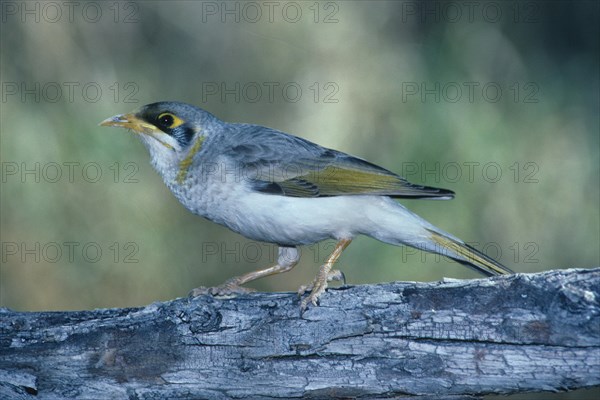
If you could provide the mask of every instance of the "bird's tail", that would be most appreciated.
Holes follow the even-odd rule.
[[[420,250],[442,255],[464,265],[472,268],[489,276],[513,273],[510,269],[463,242],[463,241],[445,232],[423,219],[392,199],[386,197],[380,198],[365,197],[365,204],[362,208],[367,224],[362,226],[358,230],[362,233],[387,243],[397,245],[407,245]]]
[[[437,248],[432,251],[436,252],[450,258],[457,262],[472,268],[489,276],[515,273],[508,268],[463,242],[429,229],[427,229],[431,235],[430,239],[434,242]],[[431,251],[432,249],[427,249]]]

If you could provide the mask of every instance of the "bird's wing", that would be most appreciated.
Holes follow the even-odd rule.
[[[338,151],[325,148],[301,138],[267,128],[249,125],[240,125],[236,131],[229,139],[229,144],[221,154],[234,162],[243,171],[245,180],[250,183],[253,189],[265,193],[295,197],[315,197],[349,195],[383,195],[401,198],[426,198],[449,199],[453,198],[454,193],[448,190],[412,184],[405,179],[383,168],[362,159]]]

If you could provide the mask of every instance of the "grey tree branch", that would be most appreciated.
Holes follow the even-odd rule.
[[[256,293],[229,299],[203,297],[152,304],[142,308],[110,309],[75,312],[16,312],[0,309],[0,398],[72,398],[82,399],[213,398],[377,397],[423,395],[427,398],[472,398],[491,393],[514,393],[532,391],[559,391],[600,385],[600,269],[589,270],[573,269],[463,281],[449,280],[430,283],[404,282],[330,289],[322,298],[320,308],[310,308],[300,317],[298,296],[290,293]]]

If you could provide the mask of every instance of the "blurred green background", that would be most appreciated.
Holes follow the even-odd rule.
[[[453,2],[206,2],[179,1],[81,2],[69,7],[60,2],[7,2],[2,3],[1,48],[1,232],[0,306],[20,310],[54,310],[136,306],[186,295],[193,287],[215,285],[232,276],[265,266],[273,260],[275,249],[271,245],[253,243],[182,208],[149,164],[147,152],[135,136],[124,131],[97,127],[101,120],[157,100],[177,100],[197,104],[225,120],[270,126],[367,159],[406,176],[410,181],[457,191],[454,201],[402,201],[407,207],[519,272],[599,266],[599,197],[598,3],[592,2]],[[400,280],[431,281],[444,277],[471,278],[480,276],[455,263],[359,237],[342,256],[340,264],[350,284]],[[251,286],[266,291],[292,291],[311,279],[333,245],[328,242],[304,248],[301,264],[288,274],[259,281]]]
[[[146,150],[131,133],[96,126],[103,119],[158,100],[178,100],[200,105],[225,120],[267,125],[367,159],[420,183],[455,190],[457,198],[450,202],[403,201],[410,209],[519,272],[534,272],[558,268],[599,266],[599,175],[599,7],[596,1],[408,2],[394,1],[312,2],[196,2],[190,1],[72,2],[2,1],[0,30],[1,132],[0,232],[2,248],[0,272],[0,306],[20,310],[57,310],[137,306],[186,295],[193,287],[216,285],[228,278],[272,263],[276,249],[270,245],[255,243],[184,210],[149,165]],[[428,255],[358,237],[339,262],[350,284],[400,280],[435,281],[443,277],[472,278],[479,275],[457,264]],[[301,264],[289,273],[256,282],[254,288],[271,291],[291,291],[310,280],[333,246],[330,242],[304,248]],[[569,398],[595,398],[597,390],[572,393]]]

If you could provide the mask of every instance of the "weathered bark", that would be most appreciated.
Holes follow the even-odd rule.
[[[256,293],[229,299],[203,297],[152,304],[146,307],[72,312],[16,312],[0,309],[0,398],[70,398],[85,399],[208,398],[377,397],[423,395],[463,399],[484,394],[566,390],[600,385],[600,269],[588,270],[565,270],[463,281],[449,280],[430,283],[404,282],[330,289],[322,298],[320,308],[309,308],[301,317],[297,295],[290,293]]]

